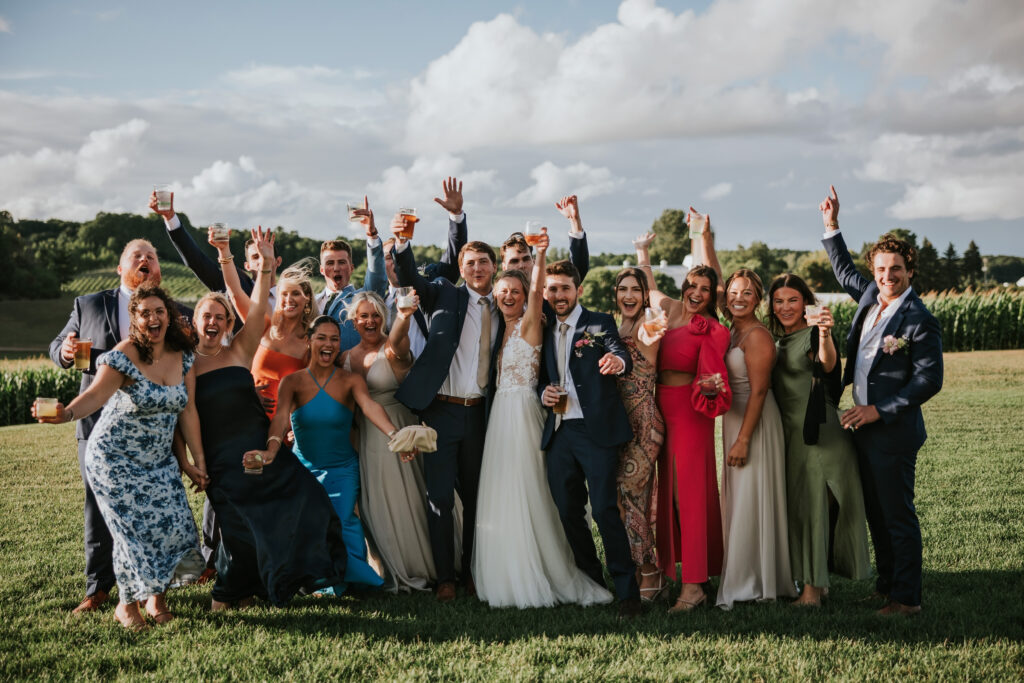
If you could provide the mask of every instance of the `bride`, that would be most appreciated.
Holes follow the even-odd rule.
[[[545,416],[536,391],[543,331],[543,292],[545,281],[545,254],[549,243],[545,233],[537,249],[531,284],[521,271],[507,271],[498,276],[493,295],[505,322],[505,336],[499,353],[497,390],[490,412],[480,478],[472,570],[478,597],[492,606],[541,607],[564,603],[594,604],[612,602],[612,594],[578,570],[551,496],[540,442]]]

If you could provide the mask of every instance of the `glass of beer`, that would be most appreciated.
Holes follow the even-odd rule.
[[[653,336],[657,334],[666,327],[661,318],[663,312],[660,308],[652,307],[645,308],[645,319],[643,324],[644,328],[648,335]]]
[[[413,287],[400,287],[396,289],[396,307],[401,310],[412,308],[415,304],[415,291]]]
[[[36,415],[37,418],[46,417],[57,417],[57,408],[58,398],[51,398],[37,397],[35,401]]]
[[[254,462],[253,466],[248,463],[244,464],[244,473],[251,475],[261,475],[263,472],[263,460],[262,455],[256,454],[253,458]]]
[[[228,241],[230,238],[230,229],[223,223],[211,223],[209,227],[210,233],[210,238],[214,241]]]
[[[721,378],[721,373],[702,373],[697,377],[698,386],[702,395],[710,397],[717,395],[719,391],[718,386],[718,382]]]
[[[815,305],[805,305],[805,316],[809,326],[817,326],[820,320],[821,306]]]
[[[541,221],[526,221],[524,233],[524,239],[529,246],[534,247],[541,241],[542,235],[546,228],[542,226]]]
[[[693,267],[703,265],[703,260],[702,237],[707,220],[707,216],[694,212],[689,215],[689,235],[691,242],[691,262]]]
[[[354,214],[356,211],[363,208],[360,204],[346,203],[348,218],[350,222],[360,222],[363,218]]]
[[[89,338],[79,338],[75,340],[74,361],[74,368],[78,370],[85,370],[89,369],[91,362],[91,352],[93,341]]]
[[[552,408],[552,412],[556,414],[565,414],[567,410],[568,393],[564,386],[555,384],[554,386],[558,393],[556,402]]]
[[[156,194],[157,204],[157,209],[160,211],[166,211],[171,209],[171,189],[169,184],[160,184],[153,187]]]
[[[414,227],[418,219],[416,208],[400,208],[398,212],[404,220],[405,224],[403,229],[397,235],[407,240],[412,238],[414,233]]]

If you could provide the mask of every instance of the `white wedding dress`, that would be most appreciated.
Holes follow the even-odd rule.
[[[478,597],[492,606],[543,607],[563,603],[593,604],[612,602],[613,595],[577,568],[548,485],[544,454],[539,447],[545,415],[536,392],[541,346],[530,346],[521,336],[521,320],[516,323],[501,352],[497,389],[488,424],[479,487],[472,571]]]

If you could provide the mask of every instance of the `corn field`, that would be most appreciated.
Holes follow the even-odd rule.
[[[32,421],[30,409],[36,397],[56,398],[66,405],[77,396],[81,380],[81,373],[73,370],[64,370],[54,367],[0,371],[0,426],[28,423]]]
[[[941,293],[931,292],[922,296],[922,300],[942,326],[943,350],[949,352],[964,351],[1017,349],[1024,348],[1024,290],[996,288],[987,291],[945,292]],[[837,339],[846,340],[857,307],[854,301],[845,301],[830,308],[836,322],[835,331]],[[840,351],[845,352],[845,344],[840,343]]]

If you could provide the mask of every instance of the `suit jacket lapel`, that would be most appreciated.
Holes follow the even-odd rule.
[[[470,296],[467,286],[464,284],[457,289],[457,311],[456,320],[455,339],[458,340],[461,338],[461,333],[467,313]]]
[[[916,297],[916,293],[911,293],[904,301],[897,312],[896,311],[886,324],[882,332],[881,339],[878,350],[873,359],[869,374],[875,370],[884,352],[883,347],[885,337],[891,335],[895,335],[899,330],[903,323],[906,312],[912,303],[912,299]]]
[[[118,316],[118,299],[119,289],[113,289],[105,292],[103,299],[104,312],[107,320],[107,324],[115,343],[121,341],[120,328]]]

